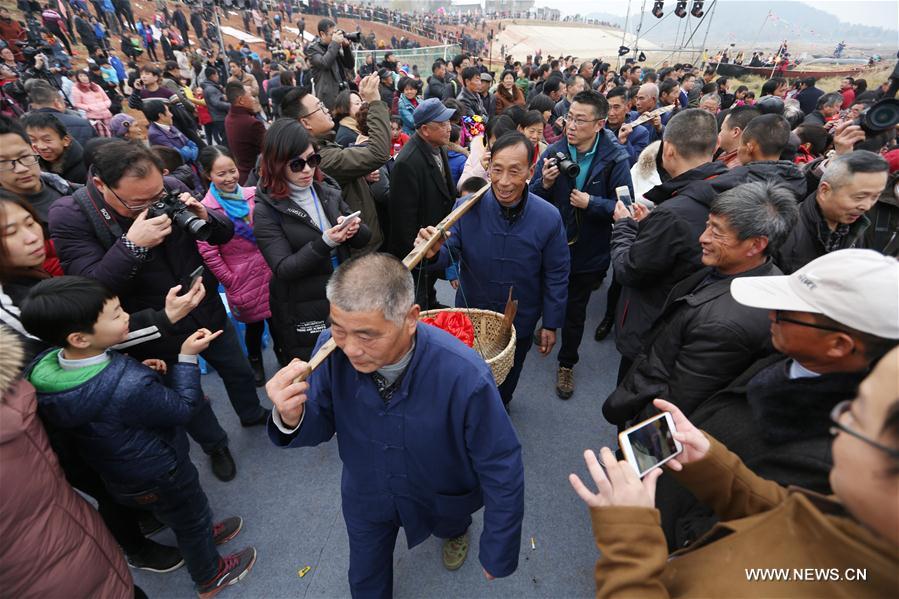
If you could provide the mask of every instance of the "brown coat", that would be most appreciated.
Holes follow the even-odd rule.
[[[501,84],[494,93],[495,103],[495,116],[500,116],[509,106],[518,105],[524,107],[526,103],[525,98],[520,88],[513,86],[513,99],[509,100],[507,96],[501,92],[502,84]]]
[[[676,478],[716,512],[722,521],[690,547],[668,555],[657,509],[630,507],[599,508],[591,510],[594,535],[602,556],[595,566],[596,598],[621,597],[653,598],[658,597],[882,597],[895,596],[899,587],[899,549],[852,519],[837,499],[793,488],[787,489],[754,475],[736,456],[712,438],[712,446],[707,458],[687,466]],[[790,581],[748,581],[747,568],[789,569]],[[866,571],[866,581],[846,580],[857,571]],[[815,579],[821,576],[844,578],[838,582]],[[796,580],[796,574],[805,574],[806,580]]]
[[[9,330],[0,326],[0,394],[0,523],[0,593],[5,597],[30,598],[75,597],[101,597],[105,599],[132,598],[134,593],[132,578],[121,552],[96,510],[71,488],[65,479],[36,410],[35,390],[29,383],[17,377],[21,367],[22,354],[20,343]]]

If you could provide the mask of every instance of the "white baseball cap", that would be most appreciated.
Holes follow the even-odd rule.
[[[858,249],[846,249],[828,253],[812,261],[791,275],[786,276],[740,277],[731,282],[731,293],[735,300],[743,305],[771,310],[781,310],[822,314],[850,328],[887,339],[899,339],[899,261],[872,250]]]

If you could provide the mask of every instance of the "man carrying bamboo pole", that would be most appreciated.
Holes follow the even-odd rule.
[[[414,303],[413,275],[398,259],[384,254],[368,254],[342,264],[326,286],[332,327],[320,336],[316,351],[332,338],[338,348],[303,382],[293,382],[308,373],[309,365],[296,359],[276,374],[265,387],[275,407],[268,425],[269,437],[277,447],[316,446],[337,434],[343,463],[342,506],[350,543],[349,585],[354,598],[391,598],[393,585],[393,551],[399,528],[404,527],[409,549],[433,535],[444,539],[443,562],[450,571],[461,567],[467,554],[471,514],[485,506],[479,556],[487,580],[508,576],[517,569],[524,504],[524,478],[520,444],[500,400],[492,374],[482,357],[446,332],[418,322],[419,306]]]

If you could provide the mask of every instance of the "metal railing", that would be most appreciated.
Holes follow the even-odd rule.
[[[416,64],[423,79],[430,75],[432,63],[438,58],[449,60],[461,52],[460,45],[445,44],[441,45],[406,49],[376,50],[361,50],[355,51],[355,67],[357,72],[366,61],[366,57],[373,54],[375,65],[382,60],[386,52],[391,52],[397,59],[400,65],[408,65],[411,73],[411,67]]]

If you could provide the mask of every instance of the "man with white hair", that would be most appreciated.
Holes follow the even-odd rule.
[[[704,110],[716,116],[721,106],[721,97],[716,93],[710,93],[702,96],[699,102],[699,109]]]
[[[337,436],[343,465],[342,506],[350,543],[349,583],[353,597],[391,598],[393,585],[393,551],[399,528],[403,526],[410,549],[433,535],[444,539],[443,564],[452,571],[462,566],[468,551],[468,531],[472,513],[485,506],[479,556],[487,579],[509,576],[517,569],[524,504],[524,480],[521,446],[502,403],[489,367],[476,352],[440,329],[419,322],[419,306],[414,303],[413,277],[398,259],[385,254],[367,254],[346,262],[332,276],[327,287],[332,327],[321,334],[316,350],[332,337],[338,348],[305,382],[292,382],[309,367],[298,359],[279,371],[265,387],[275,407],[268,425],[269,438],[278,447],[315,446]]]

